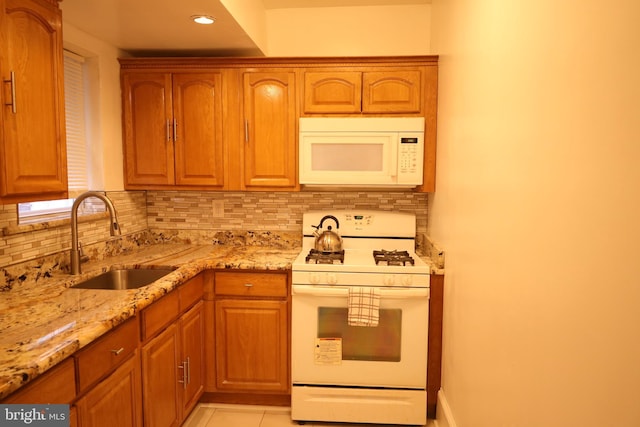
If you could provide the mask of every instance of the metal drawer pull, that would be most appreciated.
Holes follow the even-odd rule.
[[[245,287],[250,288],[254,286],[252,283],[245,283],[244,285]]]
[[[4,83],[10,83],[11,87],[11,102],[9,103],[5,103],[5,105],[11,105],[13,114],[16,114],[17,111],[16,106],[16,91],[15,76],[15,72],[11,70],[10,75],[10,79],[8,80],[4,80]]]
[[[111,352],[116,356],[120,355],[124,350],[124,348],[122,347],[116,350],[113,350],[112,348]]]

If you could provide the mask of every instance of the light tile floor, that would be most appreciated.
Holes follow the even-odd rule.
[[[185,422],[182,427],[283,427],[300,426],[297,422],[292,421],[290,417],[290,408],[282,407],[251,406],[245,405],[205,404],[199,404],[194,410]],[[330,427],[334,426],[345,427],[372,427],[376,426],[381,427],[394,427],[389,425],[356,424],[334,423],[306,423],[305,427]],[[425,427],[433,427],[434,425],[430,420]]]

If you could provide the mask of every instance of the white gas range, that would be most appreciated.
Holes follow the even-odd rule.
[[[317,284],[321,282],[332,284],[383,286],[429,287],[429,267],[415,252],[416,219],[414,214],[361,210],[335,212],[308,212],[303,215],[303,248],[293,263],[293,284]],[[343,238],[343,256],[336,254],[324,254],[313,250],[316,238],[313,234],[314,228],[328,215],[337,218],[338,225],[331,218],[324,222],[333,223],[333,229]]]
[[[426,385],[429,290],[429,266],[415,254],[416,219],[412,214],[354,209],[350,211],[307,212],[303,216],[303,249],[292,265],[292,419],[300,421],[315,421],[402,424],[426,424]],[[342,237],[342,248],[337,251],[315,251],[314,227],[321,225],[326,230],[329,226]],[[365,302],[366,309],[372,309],[375,315],[375,323],[351,323],[353,310],[363,308],[353,302]]]

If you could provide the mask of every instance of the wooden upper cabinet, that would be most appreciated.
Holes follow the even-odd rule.
[[[357,71],[307,71],[304,75],[304,113],[313,114],[416,114],[422,112],[422,95],[421,88],[422,72],[418,69],[401,70]]]
[[[218,72],[204,74],[173,74],[174,116],[174,132],[176,181],[177,185],[220,187],[224,186],[224,175],[222,129],[222,91],[221,76]]]
[[[304,113],[359,113],[361,110],[362,96],[362,72],[348,72],[332,71],[330,72],[306,72],[304,76]]]
[[[128,188],[160,188],[164,186],[220,188],[224,185],[224,172],[222,130],[222,79],[220,73],[122,73],[123,94],[125,170],[125,181]]]
[[[171,75],[164,73],[144,73],[142,74],[124,74],[122,80],[123,103],[124,159],[125,183],[133,188],[137,185],[168,185],[174,183],[174,148],[172,142],[172,116]]]
[[[295,72],[280,71],[263,72],[244,72],[243,78],[244,143],[241,149],[244,171],[242,189],[251,190],[269,189],[274,190],[290,190],[295,188],[297,184],[297,118],[295,80]]]
[[[67,197],[67,179],[64,102],[64,70],[62,50],[61,13],[54,0],[0,0],[0,73],[3,81],[0,93],[0,184],[0,203],[10,203]]]
[[[368,72],[363,73],[362,113],[403,113],[407,114],[420,113],[422,104],[421,71],[417,70],[409,70],[405,71],[390,71]]]

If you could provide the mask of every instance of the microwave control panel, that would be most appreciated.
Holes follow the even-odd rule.
[[[418,136],[400,136],[400,141],[398,153],[398,177],[400,182],[422,183],[423,150],[423,145]]]

